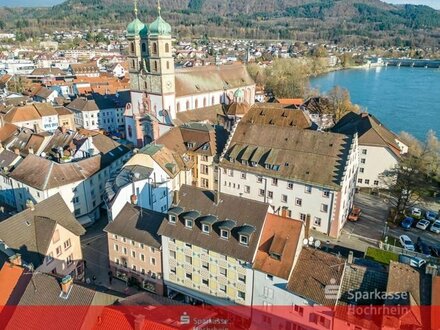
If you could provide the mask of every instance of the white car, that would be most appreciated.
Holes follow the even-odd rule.
[[[406,235],[401,235],[399,238],[400,243],[404,249],[411,251],[415,251],[415,247],[414,244],[410,238]]]
[[[431,222],[425,219],[420,220],[416,225],[416,228],[418,228],[422,230],[426,230],[431,223],[429,223]]]
[[[435,221],[437,219],[438,215],[436,212],[430,211],[426,211],[425,216],[426,219],[430,221]]]
[[[433,232],[439,234],[440,232],[440,220],[436,220],[432,225],[430,229]]]
[[[411,210],[411,215],[418,217],[421,217],[422,215],[422,210],[420,208],[414,207]]]

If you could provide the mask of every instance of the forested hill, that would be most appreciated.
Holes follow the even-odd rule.
[[[197,36],[206,35],[214,37],[229,37],[267,39],[289,39],[309,41],[328,41],[351,44],[404,45],[439,46],[440,24],[440,12],[426,6],[405,5],[401,6],[390,5],[377,0],[198,0],[161,0],[162,14],[173,26],[174,33],[181,36]],[[120,29],[133,19],[133,0],[69,0],[62,4],[49,8],[0,9],[0,28],[7,30],[19,30],[27,36],[58,29],[73,29],[103,27]],[[140,17],[143,21],[151,22],[156,13],[156,0],[140,0]]]

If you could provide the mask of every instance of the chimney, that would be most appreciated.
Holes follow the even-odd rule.
[[[134,330],[143,330],[145,321],[145,315],[140,314],[136,316],[134,322]]]
[[[310,230],[310,224],[311,218],[310,214],[307,214],[305,224],[305,238],[309,238],[310,232],[309,234]]]
[[[61,284],[62,295],[68,295],[70,291],[73,284],[73,280],[71,276],[69,274],[62,279]]]
[[[20,150],[18,148],[14,148],[14,152],[16,155],[20,155]]]
[[[353,252],[354,251],[349,251],[348,259],[347,262],[348,264],[352,264],[353,262],[354,257]]]
[[[180,201],[179,192],[180,191],[177,190],[173,191],[173,203],[174,205],[178,205]]]
[[[33,147],[29,147],[28,150],[29,154],[34,154],[34,150]]]
[[[21,266],[22,266],[22,262],[21,255],[18,253],[14,254],[13,256],[9,257],[9,260],[12,265]]]

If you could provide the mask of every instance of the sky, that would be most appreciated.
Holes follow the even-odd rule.
[[[396,4],[407,4],[426,5],[433,7],[431,8],[439,9],[440,11],[440,0],[382,0],[385,2]]]

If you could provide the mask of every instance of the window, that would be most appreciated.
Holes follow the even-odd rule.
[[[61,246],[58,246],[56,249],[56,255],[59,256],[62,254],[62,250]]]
[[[132,54],[135,50],[135,46],[133,41],[130,45],[131,50]]]
[[[250,186],[246,186],[248,185],[244,186],[244,192],[248,194],[250,193]]]
[[[72,264],[73,262],[73,254],[70,254],[66,259],[66,263],[68,266]]]
[[[205,224],[202,224],[202,232],[207,233],[211,232],[210,231],[210,229],[209,225]]]
[[[203,174],[207,174],[209,173],[209,169],[208,165],[201,165],[201,173]]]
[[[263,291],[264,297],[265,297],[273,299],[274,294],[274,290],[273,289],[266,286],[265,286]]]
[[[362,173],[364,173],[364,168],[359,168],[359,172]]]
[[[272,185],[277,186],[278,184],[278,179],[277,178],[273,178],[272,181]]]
[[[206,96],[203,100],[203,107],[206,107],[207,105],[207,101]]]
[[[302,199],[300,198],[296,198],[295,201],[295,205],[298,206],[302,206]]]
[[[257,183],[262,183],[263,180],[262,177],[257,177]]]
[[[192,273],[186,273],[185,275],[186,279],[192,280]]]
[[[196,99],[195,102],[195,109],[198,109],[198,99]]]
[[[209,280],[207,279],[202,279],[202,284],[206,286],[209,286]]]
[[[328,198],[330,195],[330,191],[326,190],[324,190],[323,193],[323,197],[324,197]]]
[[[165,46],[165,52],[168,53],[170,52],[170,48],[168,43],[166,43]]]
[[[144,43],[142,43],[142,52],[145,53],[146,51],[146,44]]]
[[[192,246],[192,245],[188,243],[185,243],[185,247],[190,248],[191,250]]]
[[[316,226],[320,226],[321,224],[321,218],[317,217],[314,217],[314,225]]]
[[[137,245],[135,243],[135,241],[131,240],[131,245],[133,246]]]
[[[295,312],[296,312],[301,316],[303,316],[304,310],[304,308],[300,306],[294,305],[294,308],[293,308]]]
[[[222,229],[221,228],[220,233],[221,238],[228,239],[229,233],[227,230]]]
[[[243,282],[241,283],[246,283],[246,276],[242,274],[238,274],[238,281]]]
[[[293,183],[289,182],[287,184],[287,189],[292,190],[293,190]]]
[[[79,209],[75,209],[74,212],[75,216],[77,216],[81,214],[81,209],[77,208]]]
[[[358,179],[358,183],[362,184],[363,180],[364,179]]]
[[[154,71],[158,71],[158,65],[157,61],[154,61]]]
[[[208,262],[204,261],[202,261],[202,268],[207,269],[205,270],[209,270],[209,266]]]
[[[379,181],[377,180],[375,180],[374,183],[375,186],[378,186],[379,185]]]
[[[150,264],[152,265],[156,265],[156,259],[153,257],[151,257],[150,260]]]
[[[201,157],[202,161],[207,162],[208,162],[208,156],[204,155]]]
[[[246,179],[246,173],[241,173],[241,179]]]
[[[288,196],[283,194],[281,197],[281,199],[283,203],[287,203],[288,199]]]
[[[176,251],[170,250],[169,253],[171,258],[175,259],[176,257]]]
[[[360,162],[361,164],[365,164],[366,160],[365,158],[361,158]]]
[[[328,205],[326,204],[321,204],[321,212],[327,213],[328,211]]]
[[[166,67],[168,71],[170,69],[170,65],[169,61],[166,61]],[[171,86],[170,84],[169,86]]]
[[[222,267],[219,267],[219,271],[220,275],[221,275],[226,277],[227,275],[227,269]]]
[[[74,204],[78,204],[79,202],[79,197],[75,197],[74,196],[73,201]]]
[[[240,243],[244,245],[248,245],[248,236],[244,235],[240,235]]]
[[[234,173],[232,169],[230,169],[229,172],[229,176],[232,177],[234,176]]]
[[[189,264],[192,264],[192,257],[190,256],[185,256],[185,262]]]
[[[153,54],[156,54],[157,52],[157,45],[158,44],[154,43],[152,45],[152,50]]]
[[[144,254],[140,254],[140,259],[143,263],[145,260],[145,255]]]
[[[115,251],[119,251],[119,248],[117,244],[114,244],[114,249]]]
[[[176,266],[171,266],[170,268],[170,272],[173,274],[176,274]]]
[[[193,226],[193,220],[191,219],[185,219],[185,226],[186,228],[190,228],[190,230]]]
[[[133,258],[136,258],[136,252],[135,251],[131,251],[131,254]]]
[[[367,149],[362,149],[362,154],[365,155],[367,154]]]
[[[370,181],[369,179],[365,179],[365,184],[367,184],[368,185]]]
[[[209,180],[205,178],[202,178],[201,180],[201,184],[203,188],[208,188],[209,186]]]
[[[237,297],[240,299],[245,300],[245,293],[241,291],[237,291]]]
[[[123,252],[126,256],[127,254],[127,249],[125,246],[123,249]]]
[[[226,293],[226,289],[227,291],[226,286],[227,285],[220,284],[219,287],[219,291],[225,293]]]
[[[268,198],[273,199],[273,192],[272,191],[268,191]]]
[[[180,102],[177,102],[176,109],[177,107],[177,112],[180,112]]]
[[[312,187],[310,186],[305,186],[305,193],[306,193],[310,194],[312,191]]]
[[[271,282],[273,279],[273,275],[267,274],[266,275],[266,279],[270,280]]]
[[[265,194],[265,190],[263,189],[259,189],[259,196],[264,196]]]

